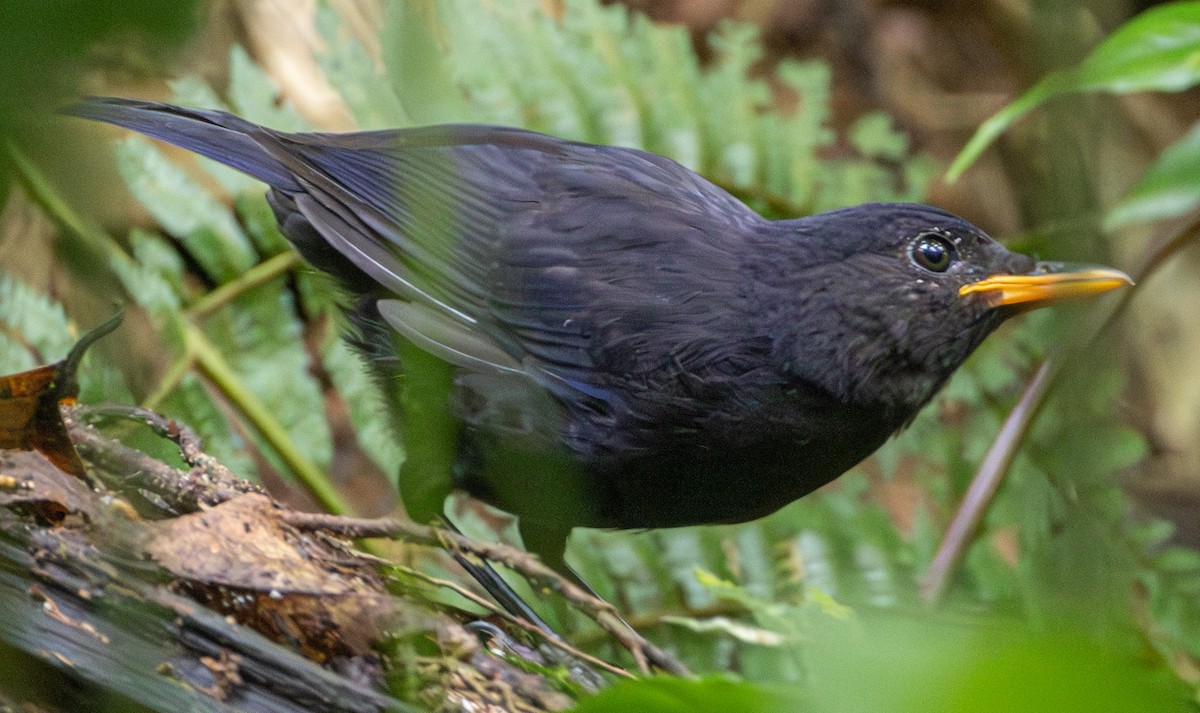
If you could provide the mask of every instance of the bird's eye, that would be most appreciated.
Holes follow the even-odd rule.
[[[910,246],[910,257],[918,266],[933,272],[944,272],[949,268],[954,258],[954,249],[952,244],[944,237],[934,234],[924,234],[917,237]]]

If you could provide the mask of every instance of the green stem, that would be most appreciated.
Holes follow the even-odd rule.
[[[350,512],[349,507],[322,472],[296,449],[286,430],[263,403],[246,387],[234,370],[198,327],[189,324],[186,334],[188,350],[195,355],[197,367],[243,414],[259,434],[280,457],[301,483],[328,512],[341,515]]]
[[[93,267],[100,266],[105,270],[105,278],[115,283],[119,283],[111,266],[111,262],[119,262],[128,267],[133,267],[133,262],[116,240],[101,230],[89,226],[62,198],[33,162],[11,140],[5,140],[3,149],[16,170],[16,174],[27,195],[59,226],[63,234],[74,241],[74,246],[81,254],[86,263]]]
[[[274,256],[252,267],[237,278],[218,287],[194,302],[185,312],[187,318],[195,322],[200,321],[246,292],[269,282],[289,272],[301,262],[298,254],[291,250]]]
[[[151,410],[156,410],[159,406],[182,382],[185,377],[195,365],[195,356],[189,350],[184,356],[173,363],[152,393],[142,400],[141,407]]]

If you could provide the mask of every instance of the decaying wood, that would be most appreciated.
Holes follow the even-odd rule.
[[[6,702],[51,711],[109,710],[222,711],[552,710],[568,707],[574,700],[557,685],[514,664],[504,647],[484,646],[462,623],[470,618],[417,599],[392,594],[375,558],[357,552],[349,541],[311,527],[299,528],[288,521],[292,515],[258,490],[192,453],[190,471],[181,471],[124,446],[75,421],[67,409],[67,426],[96,487],[60,470],[39,452],[0,450],[0,655],[5,656],[0,679]],[[404,690],[407,702],[394,697],[393,690]],[[186,451],[187,434],[175,438]]]

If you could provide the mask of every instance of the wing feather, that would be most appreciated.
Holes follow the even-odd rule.
[[[517,129],[467,125],[347,134],[279,133],[222,112],[190,110],[151,102],[91,98],[68,110],[72,113],[121,125],[185,147],[249,173],[272,186],[271,202],[287,235],[308,254],[353,284],[352,289],[383,300],[384,320],[414,341],[461,367],[506,373],[519,367],[569,402],[581,393],[587,408],[600,408],[614,390],[626,394],[663,387],[678,389],[680,375],[697,382],[719,377],[720,358],[704,364],[701,355],[714,356],[713,332],[736,341],[740,274],[736,267],[743,237],[762,219],[727,193],[671,160],[636,150],[575,143]],[[620,390],[606,388],[611,379],[626,379]]]
[[[556,391],[564,386],[594,397],[602,391],[605,367],[647,372],[662,368],[663,346],[689,334],[687,319],[705,328],[716,299],[728,299],[737,288],[717,277],[690,274],[706,265],[736,282],[737,236],[761,219],[736,199],[672,161],[634,150],[594,147],[515,130],[480,127],[438,127],[434,129],[345,135],[281,135],[264,130],[256,138],[273,158],[294,173],[312,200],[297,200],[298,207],[341,253],[386,289],[430,309],[390,311],[390,324],[454,364],[492,368],[524,363],[549,376],[546,385]],[[687,361],[705,348],[674,345],[675,357]],[[708,299],[696,292],[695,283],[718,287]],[[477,331],[478,339],[461,340],[466,325]],[[646,264],[646,255],[655,255],[660,264]]]

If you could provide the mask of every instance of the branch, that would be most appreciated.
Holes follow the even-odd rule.
[[[543,563],[535,556],[520,549],[500,543],[477,541],[451,531],[397,519],[368,519],[289,511],[282,516],[283,520],[297,529],[329,532],[352,538],[398,538],[409,542],[472,554],[485,560],[502,564],[520,573],[536,585],[546,588],[562,597],[572,606],[592,619],[630,652],[645,670],[647,661],[674,675],[691,676],[691,672],[669,653],[653,644],[632,629],[620,618],[613,605],[590,593]]]

